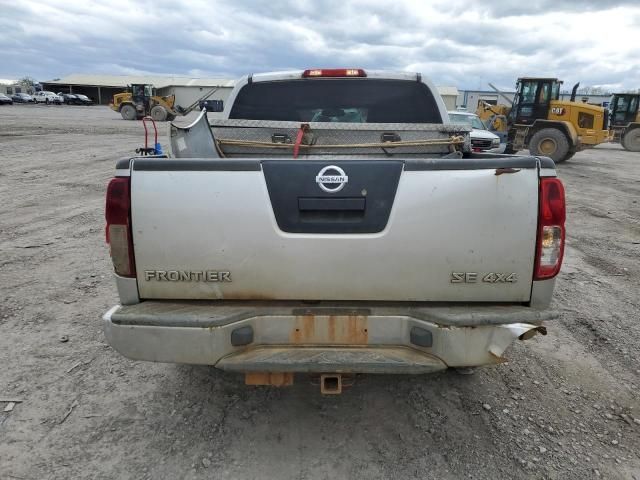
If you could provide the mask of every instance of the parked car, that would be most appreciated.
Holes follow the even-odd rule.
[[[30,95],[25,93],[17,93],[11,96],[13,102],[18,103],[31,103],[35,102],[34,98]]]
[[[63,99],[63,103],[70,105],[71,104],[80,104],[80,103],[76,95],[68,93],[58,92],[57,95]]]
[[[81,94],[73,94],[76,96],[77,100],[77,104],[82,105],[92,105],[94,104],[93,100],[85,95]]]
[[[13,100],[11,98],[4,94],[0,93],[0,105],[4,105],[6,104],[11,105],[13,104]]]
[[[500,138],[496,135],[488,131],[486,127],[476,114],[460,111],[449,111],[449,119],[451,123],[472,125],[471,126],[473,130],[470,135],[471,146],[474,151],[486,151],[499,148],[500,146]]]
[[[60,105],[63,103],[63,98],[54,93],[49,91],[39,91],[34,94],[34,98],[36,103],[44,103],[48,104],[52,103]]]

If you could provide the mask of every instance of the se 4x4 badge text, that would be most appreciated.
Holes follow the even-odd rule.
[[[484,274],[480,274],[476,272],[452,272],[450,282],[453,283],[493,283],[491,284],[500,283],[517,283],[517,277],[516,273],[504,273],[492,272]]]

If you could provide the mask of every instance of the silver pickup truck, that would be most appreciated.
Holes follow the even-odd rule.
[[[470,153],[468,127],[449,123],[446,108],[432,83],[419,74],[334,69],[251,75],[238,82],[217,119],[209,119],[205,110],[191,125],[170,127],[171,156],[120,159],[106,193],[107,236],[121,302],[103,316],[107,341],[129,359],[211,365],[225,370],[244,373],[247,384],[291,385],[296,371],[319,375],[323,393],[339,393],[344,375],[358,373],[428,373],[452,367],[468,367],[499,363],[511,342],[546,333],[543,322],[555,316],[547,309],[562,260],[565,235],[565,192],[550,158]]]

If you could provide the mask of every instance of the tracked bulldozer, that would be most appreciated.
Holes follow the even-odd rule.
[[[531,154],[551,157],[557,163],[566,161],[579,151],[609,141],[611,137],[608,129],[609,117],[608,109],[583,102],[576,102],[575,98],[579,83],[574,86],[571,99],[567,101],[559,99],[562,82],[555,78],[524,77],[517,80],[516,91],[513,101],[490,84],[509,104],[490,105],[482,100],[478,103],[477,113],[490,130],[502,136],[506,144],[505,153],[514,153],[527,148]]]

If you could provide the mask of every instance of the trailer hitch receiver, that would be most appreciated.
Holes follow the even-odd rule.
[[[321,374],[320,379],[320,383],[321,393],[327,395],[337,395],[342,393],[342,374]]]

